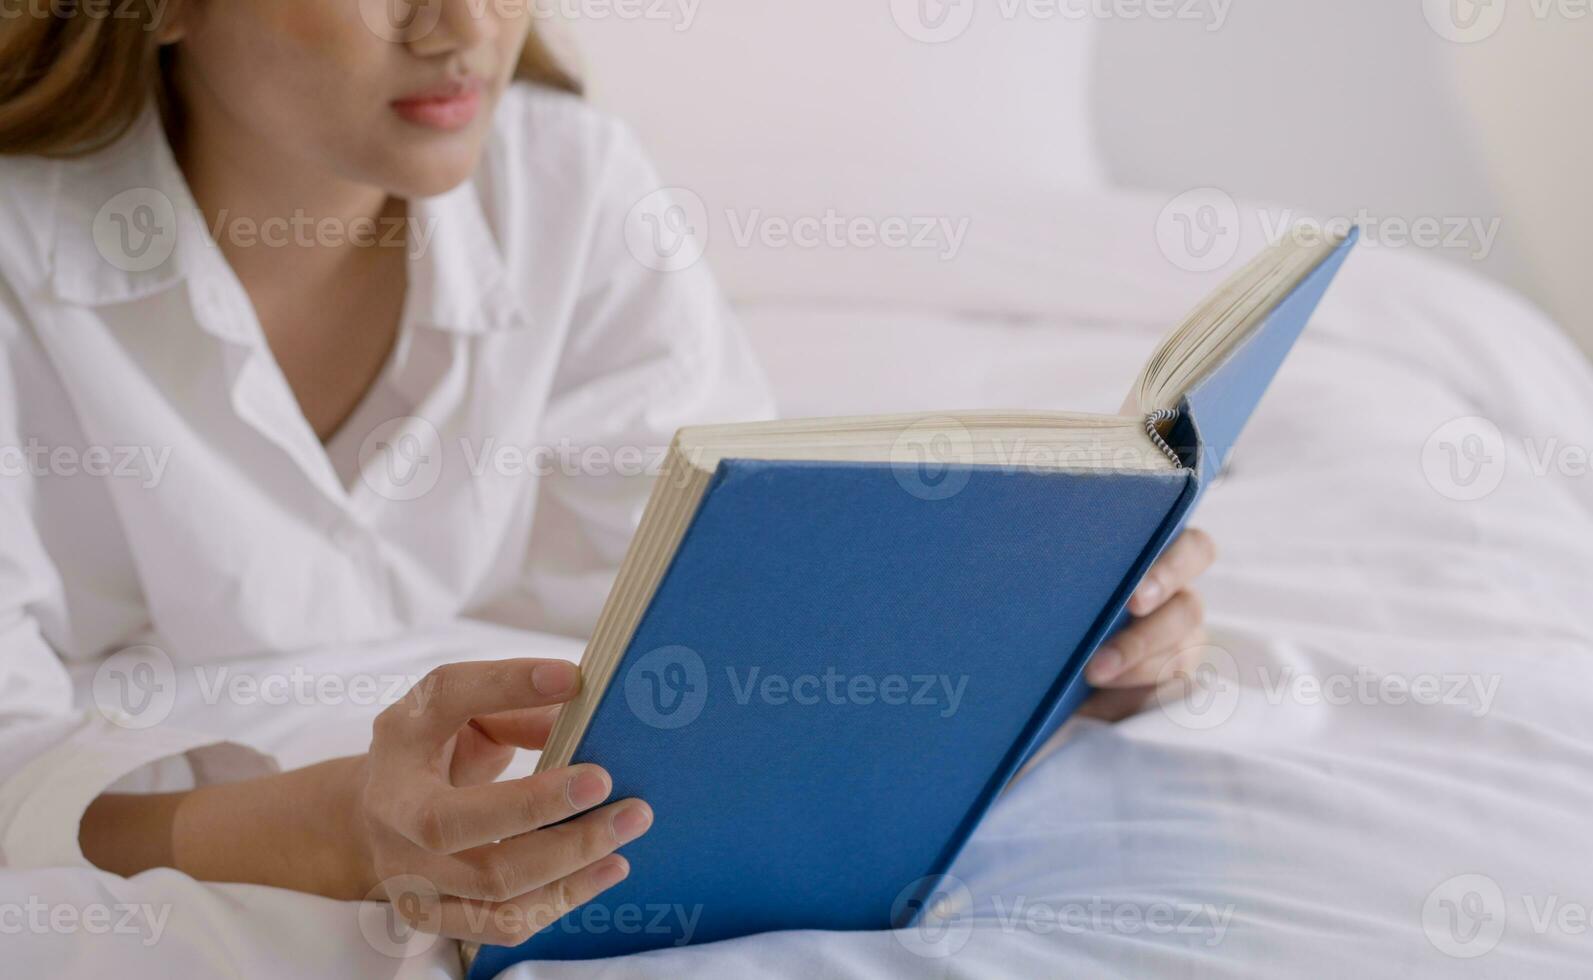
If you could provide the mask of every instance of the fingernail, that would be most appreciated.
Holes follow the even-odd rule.
[[[567,796],[572,807],[578,810],[586,810],[602,802],[610,793],[610,784],[599,769],[586,769],[571,778],[567,784]]]
[[[1138,598],[1142,604],[1154,604],[1160,601],[1164,593],[1164,588],[1155,578],[1148,578],[1141,585],[1138,592]]]
[[[645,804],[638,803],[626,807],[613,818],[612,831],[617,842],[623,844],[630,842],[643,835],[651,825],[653,816],[650,808]]]
[[[1107,646],[1101,648],[1092,659],[1088,670],[1090,682],[1098,684],[1108,682],[1121,674],[1125,666],[1123,654],[1115,647]]]
[[[609,888],[623,880],[628,876],[630,868],[628,861],[624,858],[617,855],[595,870],[595,883],[600,890]]]
[[[578,672],[574,665],[559,661],[540,664],[534,668],[532,675],[533,686],[541,694],[548,696],[558,696],[566,693],[574,687],[578,677]]]

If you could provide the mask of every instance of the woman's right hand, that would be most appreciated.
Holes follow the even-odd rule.
[[[579,692],[579,670],[565,661],[525,660],[450,664],[433,671],[375,721],[369,753],[251,779],[162,794],[104,793],[90,805],[79,823],[79,843],[93,865],[127,877],[157,867],[175,868],[200,881],[251,883],[350,900],[387,898],[417,930],[501,946],[517,944],[626,877],[630,865],[613,851],[647,831],[653,811],[640,800],[626,800],[595,809],[611,792],[610,776],[597,766],[582,765],[496,783],[518,748],[541,749],[560,708]]]
[[[375,720],[371,750],[362,760],[354,830],[363,836],[355,859],[374,899],[383,893],[412,927],[460,940],[515,946],[629,875],[629,863],[613,851],[648,831],[653,813],[643,801],[632,799],[601,806],[613,788],[608,774],[596,765],[579,765],[495,783],[517,748],[542,749],[560,707],[579,690],[580,672],[566,661],[528,660],[455,663],[434,670]]]

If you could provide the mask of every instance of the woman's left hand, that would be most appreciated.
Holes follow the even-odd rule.
[[[1191,584],[1212,565],[1216,554],[1215,543],[1208,533],[1192,528],[1185,531],[1154,563],[1128,604],[1133,621],[1101,646],[1086,669],[1085,678],[1098,690],[1081,709],[1082,714],[1115,722],[1142,710],[1160,681],[1180,670],[1193,671],[1205,642],[1203,603]]]

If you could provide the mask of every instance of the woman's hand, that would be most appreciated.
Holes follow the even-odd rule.
[[[628,800],[593,809],[609,797],[612,782],[603,768],[585,764],[503,782],[492,782],[512,760],[515,748],[542,748],[562,703],[572,698],[580,686],[578,669],[564,661],[519,661],[451,664],[434,671],[377,719],[358,800],[371,886],[380,887],[410,924],[424,931],[484,943],[516,945],[628,876],[630,865],[613,851],[645,833],[652,821],[651,809],[640,800]]]
[[[1086,715],[1117,722],[1141,710],[1153,694],[1159,681],[1180,670],[1193,671],[1206,641],[1202,602],[1191,586],[1195,579],[1209,568],[1215,559],[1215,543],[1209,534],[1194,528],[1186,530],[1155,562],[1127,606],[1134,621],[1101,646],[1086,669],[1085,678],[1098,690],[1080,710]]]
[[[653,812],[639,799],[595,808],[610,795],[611,779],[599,766],[583,765],[495,783],[518,748],[542,748],[560,706],[579,691],[579,670],[565,661],[518,660],[451,664],[432,672],[376,720],[370,752],[265,777],[168,794],[105,794],[91,804],[80,825],[79,840],[90,862],[127,877],[155,867],[173,867],[198,880],[260,884],[348,900],[387,897],[406,920],[422,931],[491,944],[516,945],[628,875],[629,865],[615,850],[648,830]]]

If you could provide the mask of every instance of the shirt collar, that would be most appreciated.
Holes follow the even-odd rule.
[[[124,136],[108,147],[86,157],[60,161],[54,204],[51,281],[55,293],[62,299],[91,306],[137,300],[160,291],[190,274],[200,257],[195,250],[211,247],[206,229],[165,139],[158,115],[151,106]]]
[[[51,281],[55,294],[68,302],[96,306],[138,300],[186,281],[201,288],[234,279],[176,162],[153,102],[126,135],[110,146],[85,158],[61,161],[54,203]],[[431,328],[469,334],[528,325],[529,319],[510,278],[503,249],[488,220],[476,181],[470,180],[438,196],[409,201],[409,280],[406,313],[414,323]],[[217,331],[239,340],[249,332],[236,325]]]
[[[417,325],[465,333],[477,333],[529,325],[529,317],[510,278],[503,248],[489,223],[476,181],[468,181],[443,194],[409,201],[409,255],[408,314]]]

